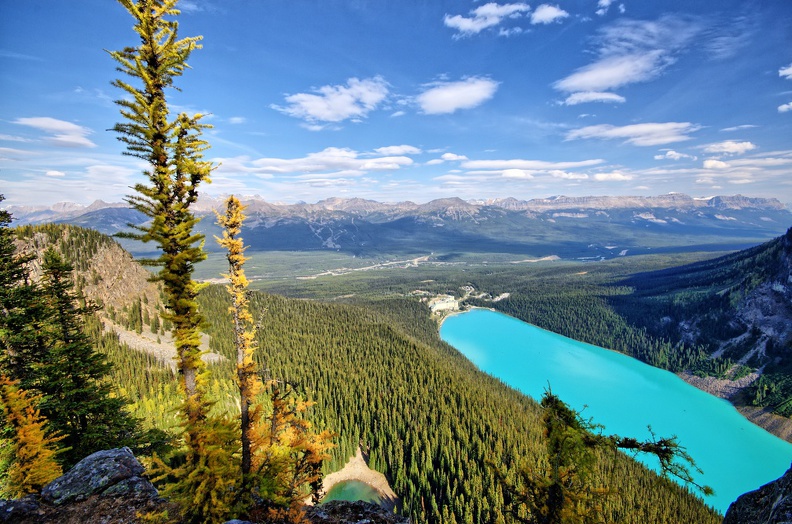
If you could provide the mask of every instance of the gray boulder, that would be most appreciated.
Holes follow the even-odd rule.
[[[99,451],[83,459],[64,475],[44,487],[41,494],[42,501],[54,505],[60,505],[75,501],[81,501],[95,494],[111,496],[132,496],[141,495],[153,498],[159,496],[156,488],[142,476],[145,470],[128,447]]]
[[[737,500],[731,504],[726,513],[723,524],[792,524],[792,466],[782,477],[765,485],[754,491],[743,494]]]

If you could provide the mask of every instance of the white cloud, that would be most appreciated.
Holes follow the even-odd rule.
[[[584,180],[589,178],[588,174],[582,173],[571,173],[566,171],[560,170],[552,170],[548,173],[553,177],[562,179],[571,180]]]
[[[445,153],[440,157],[444,160],[447,161],[459,161],[468,160],[468,157],[465,156],[452,153]]]
[[[708,153],[732,155],[737,154],[741,154],[754,149],[758,146],[750,142],[723,141],[725,142],[714,143],[703,147],[703,150]]]
[[[559,21],[569,16],[570,14],[557,6],[546,4],[541,4],[535,9],[531,15],[531,24],[549,24],[553,22]]]
[[[499,25],[507,18],[515,18],[521,16],[521,14],[530,10],[530,6],[524,3],[502,4],[498,4],[494,2],[489,2],[469,12],[473,16],[467,17],[460,15],[450,15],[446,14],[444,18],[444,24],[449,27],[458,31],[457,37],[462,37],[480,33],[485,29]]]
[[[627,100],[623,97],[614,93],[602,92],[586,91],[584,92],[577,92],[572,94],[565,99],[563,103],[568,106],[592,102],[615,103],[623,103]]]
[[[778,112],[783,113],[790,111],[792,111],[792,102],[785,104],[778,106]]]
[[[728,163],[715,159],[705,159],[702,166],[706,169],[725,169],[731,167]]]
[[[300,158],[285,159],[279,158],[265,158],[251,159],[247,156],[213,159],[219,163],[218,174],[244,174],[253,175],[260,178],[270,178],[281,175],[340,177],[360,176],[372,171],[392,171],[411,165],[415,162],[407,156],[387,154],[379,157],[370,157],[348,148],[329,147],[321,151],[312,153]]]
[[[638,146],[655,146],[692,139],[689,134],[700,129],[699,125],[686,122],[668,122],[666,123],[648,123],[623,126],[615,126],[607,124],[590,126],[570,131],[566,136],[566,140],[598,138],[599,139],[624,139],[628,143]]]
[[[405,115],[406,113],[405,111],[401,110],[395,112],[390,115],[392,117],[400,117]]]
[[[93,132],[85,127],[65,121],[49,117],[31,117],[29,118],[18,118],[12,122],[16,124],[32,127],[48,134],[46,140],[52,144],[57,146],[68,147],[96,147],[96,144],[86,137]]]
[[[436,82],[428,85],[428,89],[415,98],[425,114],[445,114],[452,113],[460,109],[468,109],[476,107],[493,97],[500,84],[496,81],[482,77],[472,77],[456,82]]]
[[[246,122],[248,120],[244,117],[238,116],[234,117],[230,117],[228,120],[228,123],[233,124],[242,124]]]
[[[519,169],[505,169],[501,174],[502,178],[517,179],[534,179],[533,175],[523,170]]]
[[[677,152],[673,150],[666,150],[664,154],[660,155],[655,155],[654,158],[656,160],[670,159],[675,161],[683,159],[687,159],[696,160],[697,157],[687,154]]]
[[[324,86],[314,90],[314,93],[297,93],[286,97],[287,106],[283,107],[271,104],[271,108],[290,116],[303,119],[312,124],[319,122],[338,122],[350,119],[357,119],[364,118],[382,102],[388,95],[389,91],[387,82],[380,76],[360,80],[356,78],[350,78],[345,85]]]
[[[613,0],[599,0],[597,6],[598,8],[596,12],[597,15],[602,16],[606,14],[610,6],[613,2]]]
[[[468,160],[468,157],[448,152],[443,154],[440,158],[430,160],[425,165],[438,165],[443,163],[447,161],[461,161]]]
[[[597,41],[597,51],[598,59],[553,84],[554,89],[570,93],[609,91],[629,84],[653,80],[664,72],[666,68],[676,61],[676,55],[687,47],[692,38],[700,31],[699,26],[685,19],[672,16],[665,16],[656,21],[620,20],[601,29]],[[608,3],[601,9],[607,9]],[[590,101],[602,101],[596,98]]]
[[[382,155],[401,155],[420,154],[422,151],[418,148],[408,145],[400,145],[398,146],[390,146],[378,148],[374,150],[376,152]]]
[[[593,176],[596,181],[628,181],[633,179],[633,175],[623,173],[618,171],[607,173],[598,173]]]
[[[791,65],[779,69],[779,76],[780,76],[784,78],[792,80],[792,64],[789,64]]]
[[[502,170],[511,169],[534,170],[545,170],[543,171],[569,169],[592,166],[600,164],[605,161],[601,159],[596,159],[573,162],[553,162],[534,160],[512,159],[506,160],[476,160],[463,162],[461,166],[466,169],[479,169]]]
[[[55,170],[49,170],[45,172],[45,176],[50,177],[59,178],[67,176],[65,172]]]
[[[583,91],[594,92],[617,88],[632,83],[648,81],[659,75],[670,63],[670,59],[661,51],[655,50],[647,52],[606,57],[592,64],[580,68],[574,73],[561,80],[554,83],[554,87],[559,90],[569,92]]]

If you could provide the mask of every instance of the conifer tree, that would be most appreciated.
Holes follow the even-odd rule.
[[[202,160],[202,152],[210,146],[199,137],[208,125],[201,123],[202,115],[188,116],[185,112],[171,118],[165,90],[173,86],[174,79],[182,74],[192,51],[198,48],[201,37],[177,38],[178,23],[173,19],[179,12],[176,8],[177,0],[118,0],[135,19],[134,29],[140,39],[140,45],[109,53],[120,64],[118,70],[136,81],[136,85],[117,79],[112,84],[124,91],[129,97],[116,101],[126,122],[115,124],[114,129],[127,148],[126,154],[145,160],[149,165],[146,175],[148,183],[135,184],[134,189],[138,194],[126,198],[131,206],[152,219],[147,225],[135,228],[140,232],[132,236],[142,241],[156,243],[161,251],[159,258],[148,262],[161,268],[157,278],[163,281],[166,303],[164,319],[172,323],[177,355],[177,367],[180,377],[180,385],[186,396],[184,411],[188,419],[197,424],[209,411],[204,396],[204,364],[201,359],[199,326],[202,320],[195,301],[200,287],[192,278],[194,264],[206,258],[202,248],[203,236],[192,231],[198,220],[189,208],[197,201],[200,183],[209,182],[212,163]]]
[[[10,466],[0,484],[0,496],[18,498],[28,494],[40,492],[44,486],[62,474],[62,470],[56,459],[58,448],[57,443],[64,438],[47,430],[47,420],[41,414],[37,406],[40,396],[30,394],[18,387],[18,381],[13,381],[4,375],[0,375],[0,408],[4,413],[6,423],[11,431],[12,451],[12,458]]]
[[[40,408],[54,430],[64,435],[61,445],[65,449],[59,458],[65,466],[73,465],[82,458],[96,451],[125,445],[134,447],[141,437],[138,422],[128,414],[128,401],[117,394],[108,378],[112,369],[105,357],[94,349],[84,329],[85,316],[94,313],[95,307],[78,305],[78,299],[73,290],[72,267],[51,247],[43,255],[42,295],[51,314],[51,331],[46,354],[42,362],[33,363],[42,371],[37,388],[42,394]]]
[[[27,390],[38,388],[42,375],[39,363],[43,362],[48,346],[47,340],[51,329],[50,312],[42,296],[40,287],[31,281],[28,264],[36,257],[32,254],[19,254],[14,243],[15,234],[10,227],[12,216],[6,210],[0,210],[0,370],[11,378],[20,382],[20,387]],[[0,194],[0,203],[4,198]]]
[[[647,453],[658,457],[662,474],[673,476],[694,487],[706,495],[714,493],[710,487],[697,484],[690,473],[689,467],[700,472],[692,458],[678,442],[675,437],[658,439],[653,436],[648,442],[617,435],[602,435],[602,427],[584,419],[548,389],[543,396],[541,401],[548,459],[547,463],[538,467],[524,465],[518,472],[517,482],[508,481],[502,472],[496,471],[500,479],[510,513],[515,520],[528,524],[567,524],[597,522],[602,511],[601,501],[613,492],[606,486],[592,486],[591,474],[596,457],[594,453],[596,449],[625,450],[636,453]]]
[[[229,309],[232,316],[234,344],[237,352],[236,359],[237,385],[239,389],[241,413],[240,420],[242,453],[241,458],[241,471],[243,478],[250,474],[251,462],[251,430],[260,416],[260,408],[251,410],[257,396],[261,391],[261,382],[257,374],[253,354],[255,347],[255,331],[252,317],[248,306],[247,289],[248,285],[243,266],[247,259],[244,255],[245,247],[240,234],[245,217],[244,212],[245,206],[233,195],[226,200],[226,209],[223,215],[217,213],[218,224],[223,228],[223,238],[215,238],[219,244],[227,250],[227,259],[229,264],[228,283],[227,288],[231,296],[232,304]]]

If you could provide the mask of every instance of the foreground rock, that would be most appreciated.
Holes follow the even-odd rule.
[[[143,476],[144,468],[136,459],[128,447],[93,453],[81,461],[65,474],[46,486],[42,491],[41,497],[31,496],[11,501],[0,500],[0,522],[29,523],[47,523],[80,524],[89,522],[124,523],[139,522],[139,515],[164,509],[169,505],[159,497],[156,488]]]
[[[377,524],[410,524],[410,519],[387,511],[382,507],[371,503],[360,501],[351,502],[343,501],[332,501],[306,509],[306,515],[312,524],[356,524],[360,523]]]
[[[765,485],[754,491],[743,494],[730,506],[725,515],[724,524],[792,524],[792,466],[782,477]]]
[[[57,506],[74,501],[82,501],[93,495],[119,496],[132,495],[130,496],[157,497],[158,493],[155,487],[146,479],[142,477],[145,469],[135,457],[128,447],[99,451],[82,460],[64,475],[47,485],[42,491],[41,497],[44,502]]]
[[[55,480],[44,488],[40,497],[32,495],[18,500],[0,500],[0,522],[20,524],[128,524],[144,522],[142,516],[167,510],[171,515],[178,515],[178,510],[175,506],[160,498],[156,489],[143,475],[145,470],[127,447],[94,453],[82,460],[64,475]],[[305,508],[307,517],[312,524],[409,524],[409,519],[399,516],[380,506],[364,502],[333,501],[319,506]],[[229,521],[238,524],[245,521]]]

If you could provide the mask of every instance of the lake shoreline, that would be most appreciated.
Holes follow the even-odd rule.
[[[774,414],[768,409],[748,405],[741,401],[745,390],[759,375],[752,374],[737,381],[724,380],[713,377],[699,377],[688,372],[674,373],[684,381],[700,390],[727,401],[731,403],[735,408],[746,420],[772,434],[792,444],[792,419]],[[446,319],[478,309],[500,313],[524,322],[522,320],[490,307],[474,306],[466,309],[450,312],[444,315],[438,322],[438,335]],[[632,357],[624,353],[608,348],[601,348],[606,350]],[[540,329],[544,328],[525,322]]]
[[[746,389],[758,378],[758,374],[754,373],[739,380],[735,381],[713,377],[702,377],[686,372],[676,373],[682,380],[695,387],[712,395],[730,402],[741,415],[754,424],[774,435],[792,444],[792,422],[789,418],[774,414],[770,409],[753,406],[746,403],[744,398]]]
[[[361,448],[359,446],[355,455],[351,457],[341,470],[329,474],[323,479],[321,496],[324,497],[335,485],[343,482],[355,480],[366,484],[376,491],[381,497],[382,501],[380,505],[389,511],[393,511],[401,506],[401,501],[392,489],[385,475],[370,468]]]

